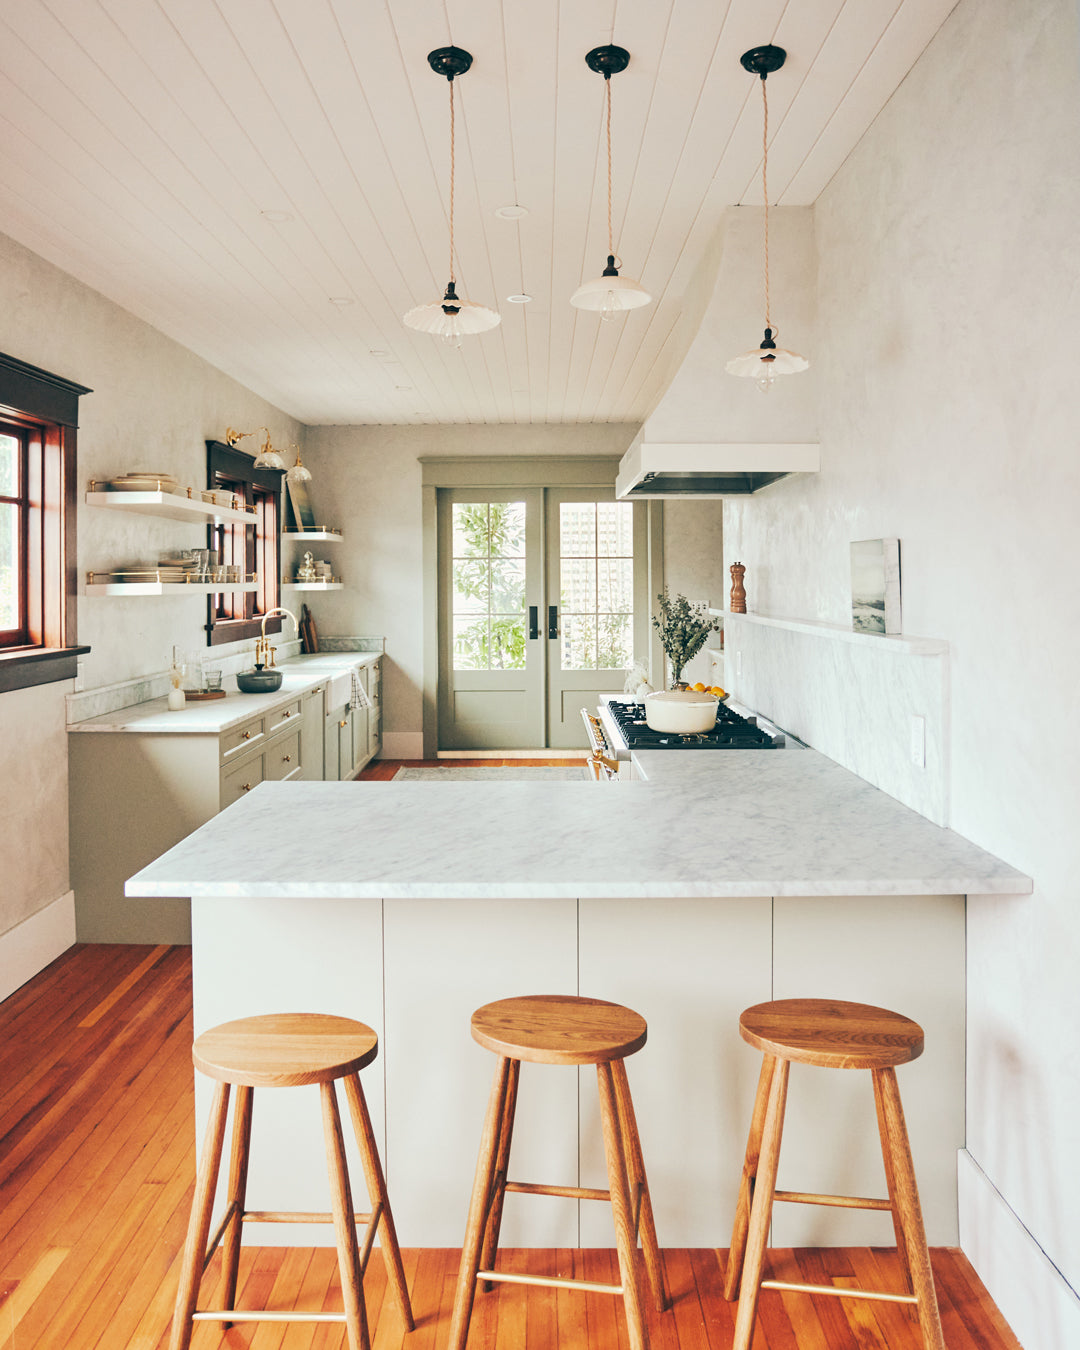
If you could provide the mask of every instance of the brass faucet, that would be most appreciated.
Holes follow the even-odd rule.
[[[292,620],[299,635],[299,624],[295,615],[287,608],[278,606],[268,610],[262,617],[260,636],[256,641],[255,658],[255,667],[258,671],[264,668],[273,668],[275,664],[274,649],[265,631],[265,625],[268,618],[277,613],[289,616]]]

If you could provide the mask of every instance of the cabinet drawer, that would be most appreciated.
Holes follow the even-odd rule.
[[[288,729],[297,727],[302,716],[302,701],[298,698],[291,703],[275,710],[266,716],[266,736],[273,736]]]
[[[291,734],[280,737],[266,747],[263,755],[266,779],[273,781],[284,779],[300,768],[301,760],[300,737],[300,727]]]
[[[264,780],[264,755],[255,755],[223,771],[221,778],[221,809],[224,809],[246,795],[252,789]]]
[[[234,759],[243,752],[253,748],[262,741],[264,734],[264,718],[255,718],[222,734],[220,739],[221,757],[223,763]]]

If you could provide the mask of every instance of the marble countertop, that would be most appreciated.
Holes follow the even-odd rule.
[[[226,677],[223,683],[226,694],[224,699],[191,702],[181,711],[169,711],[166,698],[157,698],[102,715],[69,724],[69,733],[103,732],[142,734],[218,734],[250,718],[264,714],[308,689],[353,667],[368,665],[380,659],[380,653],[349,652],[301,656],[280,665],[283,681],[280,689],[271,694],[244,694],[237,689],[234,675]]]
[[[1016,894],[1030,893],[1032,880],[953,832],[940,828],[813,750],[636,752],[633,757],[647,782],[264,783],[129,880],[125,892],[133,896],[500,898]]]

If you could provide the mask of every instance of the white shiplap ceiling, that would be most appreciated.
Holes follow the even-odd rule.
[[[770,197],[779,204],[812,204],[935,33],[957,0],[131,0],[0,0],[0,230],[171,336],[305,423],[641,421],[654,406],[679,357],[681,298],[728,205],[760,204],[761,104],[758,84],[738,63],[745,49],[773,41],[788,50],[786,67],[770,79]],[[501,326],[456,350],[402,325],[405,310],[440,297],[447,278],[448,92],[425,61],[429,50],[452,43],[470,50],[475,63],[457,86],[456,268],[459,293],[502,312]],[[629,49],[632,64],[613,80],[615,237],[624,272],[641,280],[655,302],[610,325],[569,306],[572,290],[602,270],[607,249],[603,79],[585,67],[584,53],[611,40]],[[528,208],[520,222],[497,219],[494,209],[515,202]],[[528,306],[506,303],[518,291],[535,297]]]

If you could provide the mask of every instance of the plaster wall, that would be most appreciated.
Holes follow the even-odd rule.
[[[819,310],[814,362],[819,378],[822,467],[819,475],[783,481],[753,499],[725,503],[725,559],[745,562],[750,609],[797,618],[849,622],[849,542],[884,536],[900,537],[904,632],[949,641],[951,686],[950,819],[953,828],[1035,878],[1032,897],[971,900],[968,906],[967,1148],[979,1169],[1074,1291],[1080,1286],[1080,1084],[1076,1048],[1080,1041],[1080,911],[1076,904],[1076,819],[1080,816],[1078,668],[1080,664],[1080,601],[1070,561],[1080,503],[1080,462],[1075,451],[1080,398],[1072,354],[1080,340],[1080,68],[1074,0],[963,0],[816,205]],[[1030,1350],[1076,1343],[1049,1315],[1037,1287],[1007,1274],[990,1287]]]
[[[227,424],[247,429],[267,424],[276,444],[299,441],[301,426],[153,328],[6,237],[0,236],[0,351],[93,388],[80,401],[78,475],[80,499],[86,481],[146,468],[174,473],[185,486],[205,484],[205,439],[221,438]],[[75,685],[65,681],[0,696],[0,936],[68,890],[67,744],[64,697]],[[79,596],[78,640],[92,649],[81,665],[80,684],[88,689],[167,668],[174,643],[187,650],[205,647],[205,597],[114,598]],[[200,527],[79,505],[78,566],[81,584],[86,572],[157,557],[160,550],[199,546],[206,536]]]

